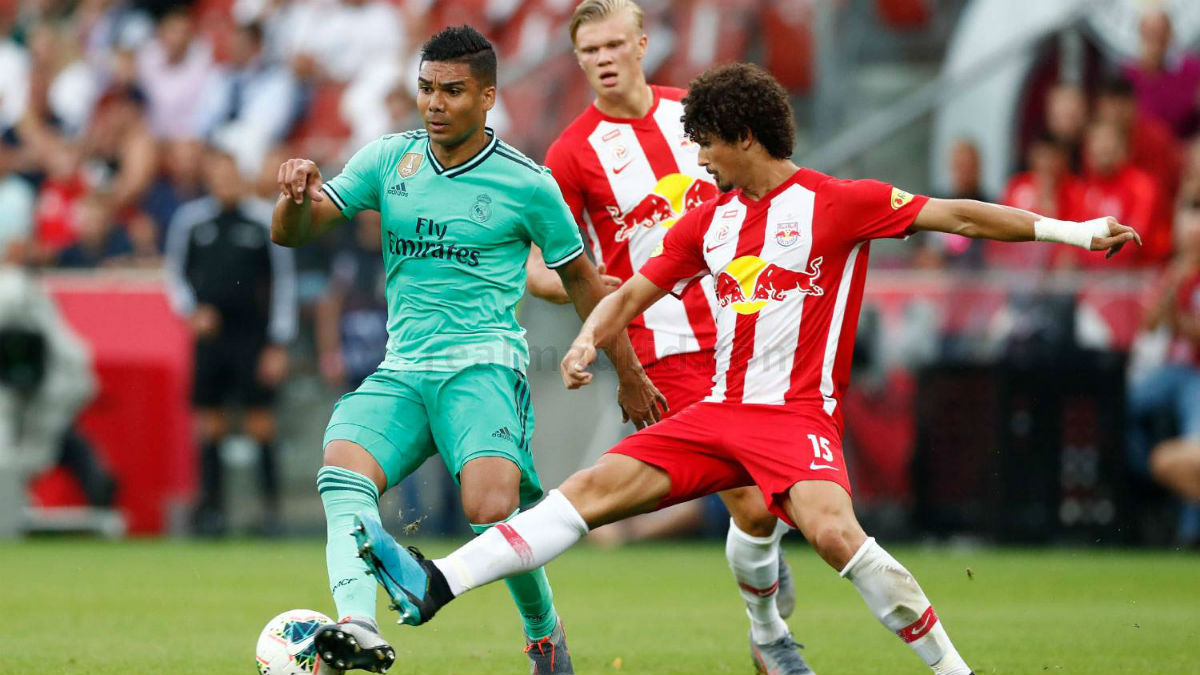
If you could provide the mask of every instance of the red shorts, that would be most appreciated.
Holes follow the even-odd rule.
[[[668,406],[667,418],[708,396],[712,388],[715,369],[715,356],[712,350],[666,356],[646,367],[645,372],[651,381],[667,399]]]
[[[671,483],[670,493],[658,504],[660,508],[731,488],[755,485],[763,492],[769,511],[795,527],[782,507],[783,499],[791,486],[800,481],[819,480],[834,482],[850,493],[849,481],[842,454],[841,435],[832,418],[817,406],[780,406],[700,402],[626,438],[607,452],[629,456],[668,472]]]

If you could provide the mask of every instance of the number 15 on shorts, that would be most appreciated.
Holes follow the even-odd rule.
[[[836,471],[837,467],[831,464],[834,458],[830,447],[830,443],[829,439],[815,434],[806,434],[812,445],[814,454],[814,459],[810,466],[810,470],[828,469]]]

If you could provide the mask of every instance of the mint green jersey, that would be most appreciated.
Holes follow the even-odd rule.
[[[381,369],[455,371],[474,364],[491,363],[525,371],[529,358],[523,330],[514,314],[526,287],[526,262],[532,241],[540,247],[547,266],[554,269],[571,261],[584,252],[579,231],[550,172],[502,141],[489,128],[487,145],[467,162],[447,169],[434,157],[426,131],[411,131],[382,137],[359,150],[338,175],[324,184],[323,190],[348,219],[364,209],[382,212],[382,239],[385,264],[389,340]]]

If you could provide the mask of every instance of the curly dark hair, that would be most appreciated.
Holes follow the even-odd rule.
[[[468,25],[447,27],[432,37],[422,46],[420,61],[465,63],[469,65],[472,76],[485,86],[495,86],[497,78],[497,56],[493,46],[485,37],[474,28]]]
[[[703,144],[713,140],[735,143],[752,135],[772,157],[779,159],[791,158],[793,151],[795,129],[792,110],[785,90],[767,71],[757,65],[744,63],[730,63],[713,67],[698,76],[690,83],[687,95],[683,100],[684,112],[682,119],[685,132],[695,142]]]

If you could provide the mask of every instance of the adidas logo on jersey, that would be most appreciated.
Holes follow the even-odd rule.
[[[506,440],[511,442],[513,439],[511,434],[506,426],[498,429],[491,434],[492,437],[501,439]]]
[[[402,182],[387,189],[388,195],[407,197],[409,194],[404,183]]]

